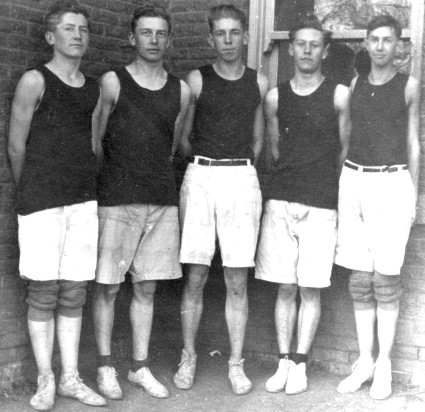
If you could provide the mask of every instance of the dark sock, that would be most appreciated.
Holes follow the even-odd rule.
[[[97,366],[100,367],[109,366],[113,366],[114,361],[113,363],[112,356],[110,355],[98,355],[97,358]]]
[[[279,353],[278,357],[279,359],[283,359],[287,357],[289,361],[290,359],[291,361],[291,353]]]
[[[142,360],[137,360],[133,359],[132,362],[130,369],[133,372],[137,372],[140,368],[145,367],[149,367],[149,361],[147,357],[146,359]]]
[[[290,358],[294,363],[298,365],[300,363],[306,363],[308,359],[308,355],[304,354],[296,353],[291,353],[291,357]]]

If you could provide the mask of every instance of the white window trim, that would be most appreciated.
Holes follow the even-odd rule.
[[[256,69],[267,76],[272,87],[276,85],[277,81],[279,52],[278,42],[284,40],[288,40],[288,31],[274,31],[275,7],[275,2],[270,0],[250,0],[249,28],[250,34],[250,42],[248,48],[248,65]],[[412,44],[412,74],[420,80],[421,74],[422,40],[424,25],[424,1],[412,0],[411,21],[411,30],[403,30],[402,38],[411,40]],[[350,40],[360,40],[366,38],[366,30],[353,30],[349,31],[337,31],[333,33],[333,39]]]

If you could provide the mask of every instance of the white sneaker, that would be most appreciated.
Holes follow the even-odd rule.
[[[97,379],[98,389],[100,393],[110,399],[118,400],[116,399],[122,399],[123,394],[117,379],[118,374],[114,368],[115,367],[109,366],[98,367],[98,372]]]
[[[252,383],[247,377],[244,372],[243,366],[244,358],[238,362],[233,362],[229,361],[229,372],[228,376],[231,383],[233,393],[238,395],[242,395],[246,394],[250,392],[252,388]]]
[[[190,389],[193,385],[195,374],[196,367],[197,355],[190,357],[189,353],[184,349],[182,351],[181,363],[180,361],[178,372],[174,375],[173,379],[175,386],[179,389]]]
[[[289,360],[287,356],[284,358],[279,360],[279,364],[278,368],[276,372],[272,377],[267,380],[265,387],[267,392],[275,393],[282,391],[285,387],[287,382],[289,369]]]
[[[288,395],[292,395],[301,393],[306,391],[307,389],[306,362],[302,362],[298,364],[292,361],[289,361],[289,368],[287,381],[285,389],[285,393]]]
[[[387,361],[380,361],[376,362],[375,367],[374,376],[372,385],[370,389],[370,397],[376,400],[382,400],[388,398],[392,393],[392,383],[391,360]]]
[[[137,386],[142,387],[146,392],[148,394],[154,397],[161,398],[165,398],[169,397],[169,393],[166,387],[159,382],[155,378],[151,373],[148,367],[143,367],[135,372],[129,370],[128,377],[128,381],[133,384]]]
[[[56,389],[55,384],[55,380],[53,375],[39,375],[37,381],[37,385],[38,385],[36,394],[31,398],[30,404],[33,409],[38,410],[51,410],[54,406],[54,400]]]
[[[372,358],[368,359],[363,359],[359,358],[352,366],[352,373],[348,377],[341,381],[337,388],[337,391],[342,394],[351,393],[358,391],[363,383],[373,378],[374,370],[374,363]]]

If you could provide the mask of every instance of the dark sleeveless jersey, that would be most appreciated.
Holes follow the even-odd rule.
[[[407,120],[408,116],[405,98],[405,89],[408,79],[407,75],[397,73],[391,80],[382,85],[373,85],[369,83],[367,75],[362,75],[357,79],[352,96],[351,105],[352,129],[349,152],[346,158],[361,165],[372,166],[407,164]]]
[[[126,67],[116,71],[120,84],[120,94],[114,110],[110,115],[106,134],[103,141],[104,155],[104,162],[98,180],[98,186],[99,206],[111,206],[132,204],[178,205],[178,200],[173,165],[171,160],[174,125],[180,110],[180,101],[181,91],[180,80],[169,73],[166,83],[163,88],[154,91],[141,87],[128,72]]]
[[[265,198],[290,201],[321,208],[335,209],[337,205],[338,187],[338,178],[337,174],[338,156],[341,150],[339,138],[338,119],[334,104],[335,83],[326,77],[320,87],[308,96],[301,96],[294,93],[289,81],[278,86],[278,109],[277,113],[279,122],[279,160],[275,171],[266,190]]]
[[[18,214],[25,215],[47,209],[90,201],[95,199],[95,172],[96,162],[92,147],[92,114],[97,102],[99,94],[99,89],[96,80],[86,76],[83,87],[73,87],[66,84],[45,66],[41,66],[36,69],[43,75],[45,82],[45,90],[38,108],[34,113],[26,143],[25,159],[21,176],[18,185],[15,208]]]
[[[250,146],[253,139],[253,127],[255,116],[255,111],[261,101],[256,71],[246,67],[243,76],[237,80],[227,80],[219,76],[211,64],[198,69],[202,76],[202,89],[196,105],[194,128],[193,154],[216,159],[225,159],[246,158],[253,159],[253,152]]]

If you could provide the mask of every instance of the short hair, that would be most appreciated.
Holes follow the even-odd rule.
[[[243,29],[245,32],[247,29],[247,20],[244,12],[233,5],[229,4],[223,4],[218,6],[213,7],[209,10],[207,18],[208,18],[208,22],[211,34],[213,31],[214,23],[219,20],[223,18],[230,18],[236,20],[240,22]]]
[[[138,22],[140,18],[145,17],[158,17],[164,19],[167,23],[168,27],[168,31],[170,34],[172,26],[171,21],[171,16],[165,8],[148,3],[138,8],[134,11],[133,16],[131,23],[131,30],[134,34]]]
[[[50,32],[54,32],[62,16],[67,13],[82,14],[86,19],[89,23],[89,15],[86,9],[80,5],[77,1],[67,0],[62,0],[53,4],[49,9],[44,19],[46,30]]]
[[[296,34],[299,30],[306,29],[315,29],[321,32],[323,36],[324,45],[327,46],[331,42],[332,38],[332,32],[324,29],[320,21],[317,16],[311,13],[308,13],[300,18],[289,31],[289,39],[291,43],[295,40]]]
[[[402,32],[402,27],[399,21],[390,15],[384,14],[375,16],[368,22],[367,27],[367,37],[374,30],[381,27],[389,27],[393,28],[396,36],[400,40]]]

